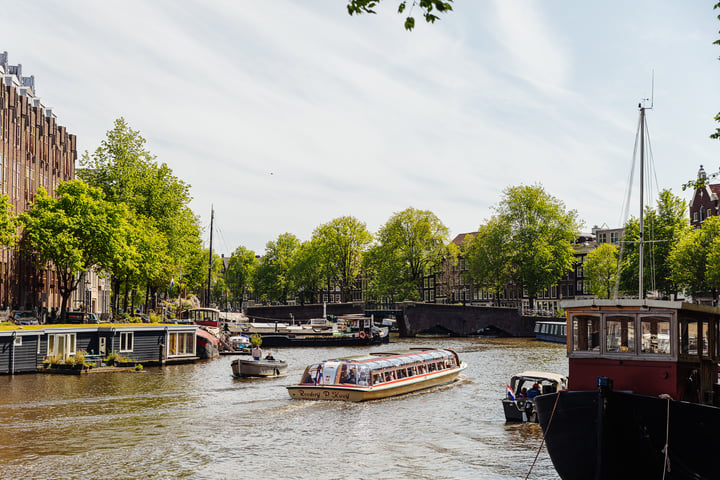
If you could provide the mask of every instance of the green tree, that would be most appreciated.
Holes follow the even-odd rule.
[[[41,266],[54,265],[58,277],[59,291],[62,299],[61,314],[64,318],[69,298],[81,279],[78,274],[94,267],[100,270],[119,268],[121,264],[126,263],[125,269],[138,268],[136,263],[139,259],[136,248],[126,241],[131,231],[131,213],[124,204],[114,204],[105,200],[102,191],[79,180],[60,183],[56,189],[56,198],[49,196],[43,187],[38,190],[34,204],[20,217],[24,228],[22,240],[23,248],[37,253]]]
[[[256,293],[260,299],[267,301],[278,301],[286,304],[289,293],[295,289],[291,282],[290,269],[294,257],[300,246],[300,242],[293,234],[285,233],[278,236],[277,241],[271,241],[266,244],[266,253],[262,258],[256,272],[254,286]]]
[[[417,6],[423,12],[422,14],[427,23],[433,23],[440,18],[434,13],[445,13],[452,10],[452,0],[443,1],[441,0],[413,0],[409,7],[408,16],[406,17],[404,25],[406,30],[411,31],[415,25],[415,19],[412,15],[413,8]],[[376,13],[374,9],[380,2],[380,0],[349,0],[347,7],[349,15],[368,13],[372,15]],[[398,13],[403,14],[409,6],[407,0],[399,0]]]
[[[687,226],[679,236],[670,253],[669,261],[674,282],[687,293],[694,296],[710,294],[717,296],[716,290],[720,285],[720,274],[717,253],[713,250],[720,247],[720,217],[711,217],[704,222],[702,228],[697,229]]]
[[[302,243],[294,255],[289,270],[289,274],[295,293],[301,304],[314,302],[317,294],[320,290],[323,284],[324,274],[325,270],[322,265],[320,260],[321,256],[318,250],[317,242],[312,241],[307,241]]]
[[[85,152],[80,161],[82,168],[78,169],[78,176],[89,184],[102,189],[108,201],[127,204],[133,211],[149,220],[160,235],[166,237],[163,242],[165,265],[152,270],[153,275],[145,274],[144,278],[128,277],[129,281],[140,282],[147,287],[147,296],[161,288],[165,288],[170,277],[177,271],[188,270],[198,252],[200,232],[199,221],[188,206],[190,201],[189,186],[174,176],[171,169],[164,163],[159,164],[154,156],[145,148],[146,140],[128,125],[123,118],[119,118],[94,153]],[[118,293],[120,285],[119,279],[114,279],[114,292]]]
[[[393,214],[377,234],[377,243],[369,253],[368,267],[373,278],[373,288],[376,293],[399,300],[422,299],[423,280],[426,276],[437,271],[445,259],[452,263],[457,258],[457,247],[448,240],[448,230],[435,214],[429,211],[418,210],[411,207],[403,211]]]
[[[504,192],[504,197],[495,209],[498,220],[509,233],[509,241],[503,248],[508,249],[510,253],[510,267],[517,283],[527,291],[531,309],[534,308],[534,301],[539,292],[557,283],[560,279],[574,264],[574,253],[573,244],[578,235],[581,226],[575,210],[566,210],[563,202],[547,193],[541,185],[508,187]]]
[[[498,297],[514,276],[514,272],[511,262],[511,252],[506,247],[510,240],[510,231],[507,224],[500,221],[498,217],[493,217],[485,225],[481,225],[476,236],[466,237],[463,247],[464,257],[468,263],[468,272],[467,276],[471,283],[493,291],[493,301],[497,302]]]
[[[643,288],[645,292],[656,290],[665,295],[676,295],[678,288],[671,271],[671,266],[669,262],[670,253],[688,224],[687,207],[684,200],[674,195],[668,188],[660,192],[655,209],[646,206],[644,214],[643,236],[645,240],[643,260]],[[621,289],[627,292],[636,292],[638,288],[639,256],[639,219],[633,218],[626,223],[623,238],[625,247],[622,256]]]
[[[589,288],[591,293],[596,296],[602,298],[611,298],[615,287],[615,281],[618,271],[619,262],[618,257],[618,248],[612,244],[604,243],[588,253],[586,260],[583,266],[585,278],[589,281]]]
[[[17,218],[14,214],[13,208],[8,201],[7,195],[0,195],[0,246],[12,247],[16,240],[17,236]]]
[[[367,229],[366,224],[351,216],[343,216],[317,227],[313,233],[313,240],[315,251],[325,270],[328,274],[329,283],[339,286],[341,290],[342,300],[346,302],[349,298],[351,290],[356,287],[362,268],[362,256],[372,242],[372,236]]]
[[[230,293],[231,301],[241,307],[246,294],[251,290],[254,273],[258,265],[258,261],[254,252],[242,246],[238,246],[231,255],[228,261],[228,267],[225,273],[225,283]]]

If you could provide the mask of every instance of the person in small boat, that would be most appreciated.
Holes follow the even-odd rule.
[[[254,360],[260,360],[262,357],[263,352],[259,345],[255,345],[257,346],[254,346],[251,353]]]
[[[539,395],[540,393],[539,384],[535,383],[536,384],[533,384],[532,388],[527,391],[527,398],[533,398]]]
[[[521,398],[526,398],[527,396],[527,388],[523,387],[520,391],[517,396]]]
[[[265,357],[265,360],[275,360],[273,355],[271,351],[268,351],[268,352]]]

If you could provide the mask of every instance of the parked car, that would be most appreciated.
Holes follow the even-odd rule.
[[[94,313],[90,313],[79,311],[70,311],[66,313],[67,317],[67,322],[75,324],[79,323],[88,324],[95,324],[99,323],[99,317]]]
[[[38,325],[40,324],[39,320],[33,311],[13,311],[10,315],[11,321],[18,325]]]

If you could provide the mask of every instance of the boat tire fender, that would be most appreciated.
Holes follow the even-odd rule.
[[[365,339],[366,337],[366,333],[364,331],[360,331],[358,335],[360,339]]]

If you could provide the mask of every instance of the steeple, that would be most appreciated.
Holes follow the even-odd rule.
[[[702,165],[700,165],[700,169],[698,171],[698,180],[703,179],[703,180],[707,179],[707,176],[705,171]]]

